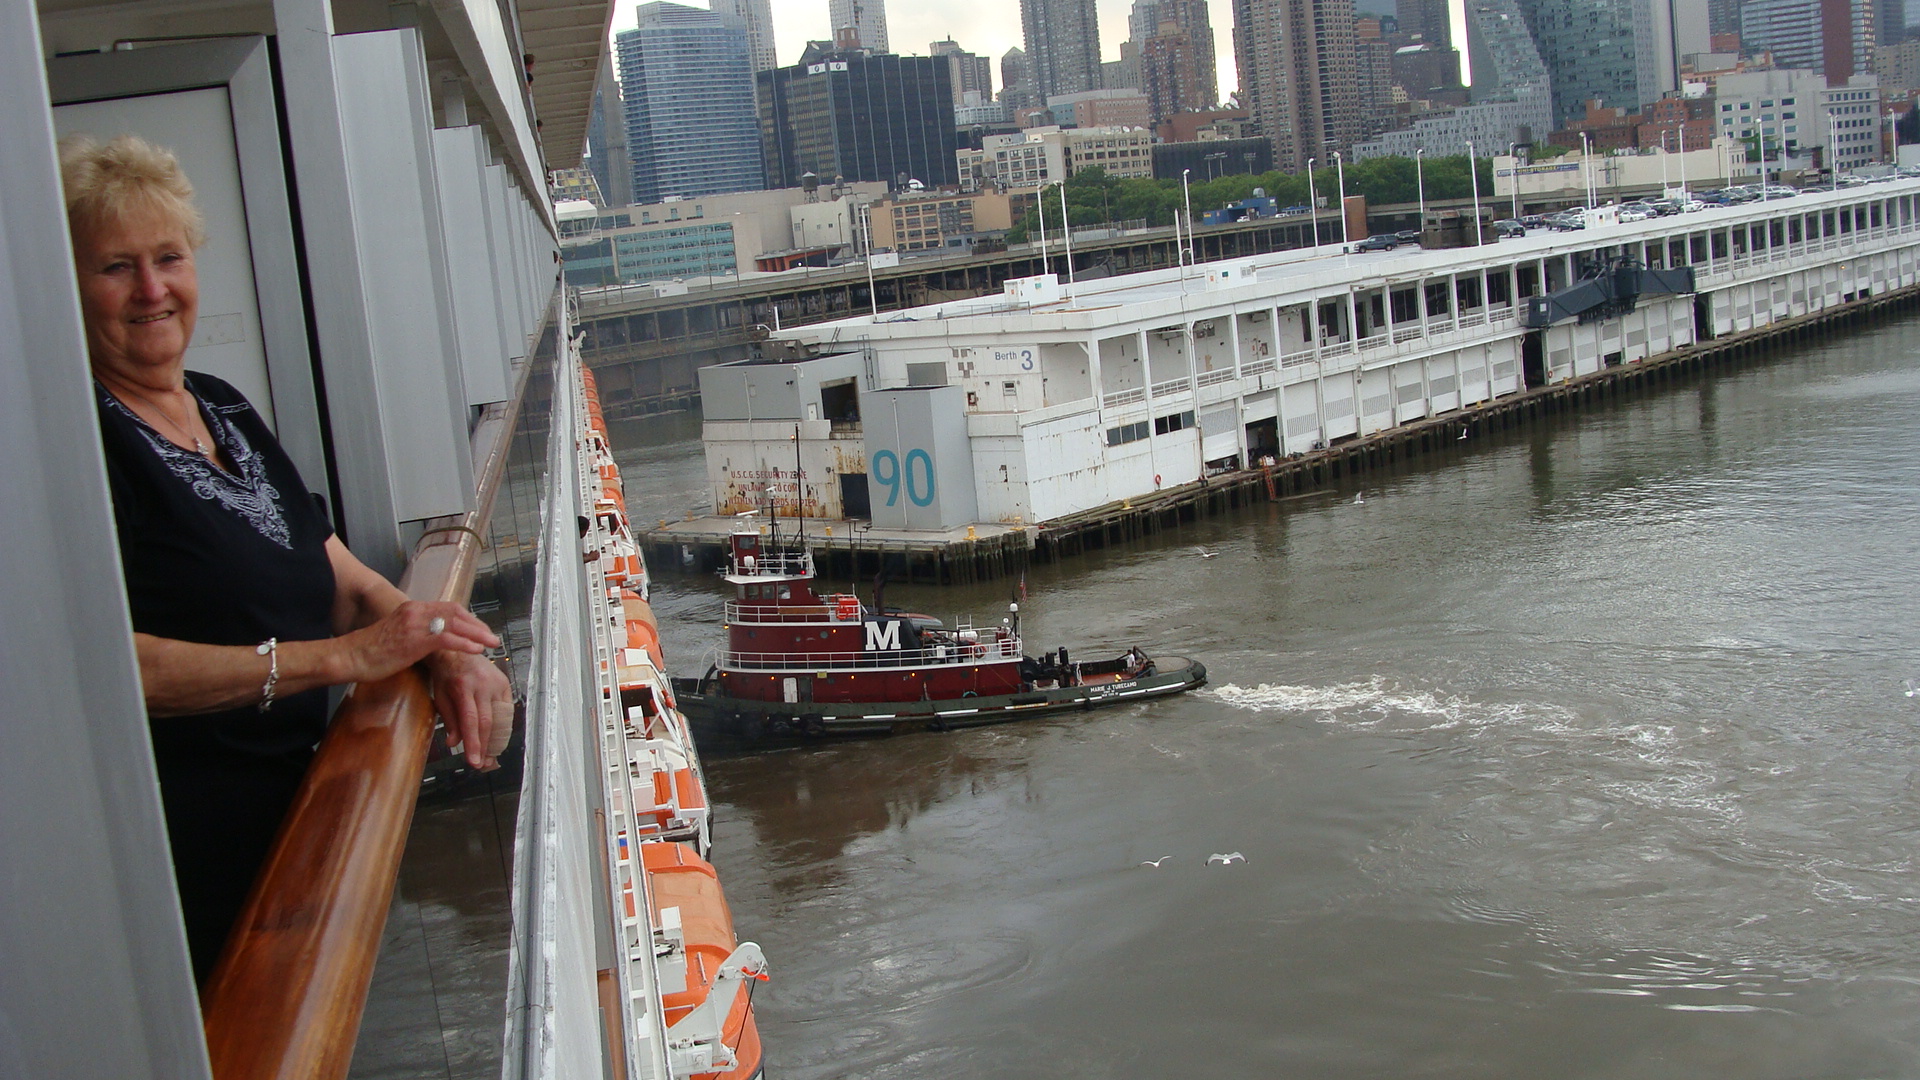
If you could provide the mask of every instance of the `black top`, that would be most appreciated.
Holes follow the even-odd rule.
[[[201,455],[176,446],[96,383],[105,458],[133,627],[138,632],[195,643],[254,646],[271,637],[290,642],[330,638],[335,579],[324,546],[333,531],[292,463],[253,408],[229,383],[191,371],[185,379],[232,474]],[[168,827],[196,971],[207,974],[290,802],[327,720],[327,690],[318,689],[278,699],[266,714],[251,705],[225,712],[150,720]]]

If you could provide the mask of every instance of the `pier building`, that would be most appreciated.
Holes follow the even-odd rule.
[[[1302,454],[1521,393],[1917,284],[1919,181],[1899,181],[1630,223],[1606,223],[1457,250],[1360,252],[1330,246],[1076,283],[1045,275],[1009,282],[1003,294],[772,332],[756,359],[702,369],[704,437],[716,512],[766,507],[825,518],[869,517],[876,528],[937,529],[980,523],[1040,523],[1291,455]]]

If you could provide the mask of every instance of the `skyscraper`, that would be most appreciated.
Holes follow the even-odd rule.
[[[1332,151],[1352,145],[1364,131],[1356,56],[1352,0],[1234,0],[1234,44],[1242,98],[1273,147],[1276,167],[1300,169],[1310,157],[1325,165]]]
[[[765,184],[760,151],[747,31],[712,11],[658,0],[638,8],[638,27],[616,35],[629,154],[633,163],[632,201],[639,203],[657,202],[668,196],[692,196],[763,188]]]
[[[981,102],[990,102],[993,97],[992,63],[990,58],[969,53],[951,39],[929,44],[929,55],[947,59],[952,80],[953,99],[956,106],[963,103],[965,94],[969,92],[979,93]]]
[[[1018,109],[1035,103],[1031,79],[1031,73],[1025,52],[1017,46],[1009,49],[1002,57],[1000,63],[1000,79],[1002,88],[999,94],[999,100],[1010,108]]]
[[[1830,84],[1844,83],[1851,75],[1868,71],[1872,44],[1875,39],[1875,0],[1749,0],[1740,7],[1742,45],[1749,49],[1771,51],[1776,68],[1807,69],[1823,72]]]
[[[1448,0],[1399,0],[1396,6],[1399,31],[1402,35],[1419,38],[1421,42],[1443,48],[1457,43],[1452,42]]]
[[[1206,109],[1218,100],[1213,31],[1209,21],[1206,0],[1153,0],[1152,11],[1155,21],[1145,38],[1136,38],[1140,60],[1140,88],[1147,93],[1156,122],[1174,113]],[[1135,3],[1134,15],[1141,16],[1144,3]]]
[[[1519,5],[1551,77],[1556,113],[1561,121],[1583,117],[1587,100],[1599,99],[1604,106],[1634,109],[1676,87],[1671,61],[1673,34],[1671,0],[1519,0]]]
[[[614,75],[612,55],[604,53],[590,113],[588,131],[589,165],[607,207],[632,205],[632,162],[628,153],[624,110],[619,86]]]
[[[851,30],[860,47],[875,53],[891,53],[889,42],[884,0],[829,0],[832,39],[837,43],[843,42],[843,31]]]
[[[800,186],[804,174],[811,172],[825,185],[837,178],[897,185],[915,179],[930,187],[958,183],[958,144],[949,66],[946,58],[825,49],[811,44],[797,65],[758,73],[760,129],[767,156],[766,171],[777,187]]]
[[[1037,103],[1054,96],[1073,94],[1102,88],[1100,44],[1094,0],[1021,0],[1022,25],[1033,100]]]
[[[777,66],[777,60],[772,19],[771,0],[708,0],[711,8],[726,18],[737,20],[747,32],[752,70],[759,71]]]

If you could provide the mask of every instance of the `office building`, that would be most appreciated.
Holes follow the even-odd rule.
[[[765,188],[754,101],[753,76],[746,30],[710,10],[656,0],[638,8],[638,27],[616,35],[628,149],[632,162],[632,199],[637,202],[656,202],[668,196],[692,196]]]
[[[946,59],[949,66],[955,108],[966,105],[968,92],[978,94],[982,102],[991,100],[993,96],[992,62],[989,57],[973,54],[963,49],[952,39],[930,43],[930,55]]]
[[[1408,128],[1386,133],[1354,148],[1354,160],[1380,156],[1411,156],[1419,149],[1430,155],[1464,154],[1470,142],[1480,157],[1506,150],[1509,145],[1543,142],[1554,126],[1554,97],[1550,77],[1515,0],[1467,0],[1465,24],[1472,82],[1467,105],[1416,119]]]
[[[1871,71],[1871,50],[1875,40],[1875,0],[1746,0],[1740,9],[1742,47],[1749,52],[1771,51],[1775,67],[1821,72],[1830,82],[1843,83],[1854,74]]]
[[[1136,89],[1102,89],[1077,94],[1056,96],[1048,99],[1047,109],[1053,124],[1062,127],[1151,127],[1153,121],[1147,95]]]
[[[1777,69],[1725,74],[1717,78],[1715,104],[1720,136],[1758,143],[1764,140],[1771,159],[1772,148],[1783,146],[1787,159],[1801,159],[1811,168],[1816,149],[1843,172],[1882,160],[1883,125],[1877,80],[1871,75],[1856,76],[1844,84],[1832,85],[1825,75],[1809,69]]]
[[[1135,127],[1109,127],[1066,129],[1051,126],[1027,129],[1018,133],[986,136],[979,154],[984,179],[1016,190],[1058,183],[1084,169],[1097,166],[1115,178],[1144,178],[1153,176],[1154,138],[1152,131]]]
[[[829,0],[829,12],[833,42],[842,49],[853,47],[866,49],[876,53],[891,53],[888,34],[884,0]]]
[[[711,9],[744,28],[747,34],[751,69],[756,72],[778,66],[772,20],[771,0],[708,0]]]
[[[1074,94],[1102,88],[1101,53],[1094,0],[1020,0],[1025,52],[1031,83],[1030,92],[1034,101],[1044,101],[1054,96]]]
[[[946,58],[821,49],[817,42],[803,55],[799,64],[758,73],[760,130],[767,157],[766,170],[778,186],[799,186],[803,175],[810,172],[824,183],[837,176],[849,181],[879,181],[901,188],[916,180],[928,187],[954,185],[958,178],[955,153],[958,148],[950,67]]]
[[[1234,41],[1241,96],[1272,145],[1275,165],[1297,171],[1311,158],[1328,163],[1333,152],[1352,146],[1364,130],[1356,56],[1352,0],[1234,0]]]

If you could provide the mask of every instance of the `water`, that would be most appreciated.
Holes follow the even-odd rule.
[[[1065,644],[1088,656],[1133,643],[1206,661],[1213,685],[1172,701],[975,731],[846,744],[709,762],[717,809],[716,853],[741,935],[760,941],[776,966],[756,999],[771,1077],[901,1077],[1859,1077],[1920,1076],[1920,911],[1915,784],[1920,703],[1903,692],[1920,670],[1920,324],[1905,323],[1485,444],[1359,486],[1266,506],[1033,572],[1023,613],[1030,652]],[[698,505],[702,468],[692,421],[651,421],[616,431],[638,524]],[[671,662],[689,675],[720,637],[717,584],[666,574],[656,586]],[[1005,584],[888,593],[933,613],[993,614],[1007,598]],[[1245,863],[1208,867],[1207,855],[1237,851]]]

